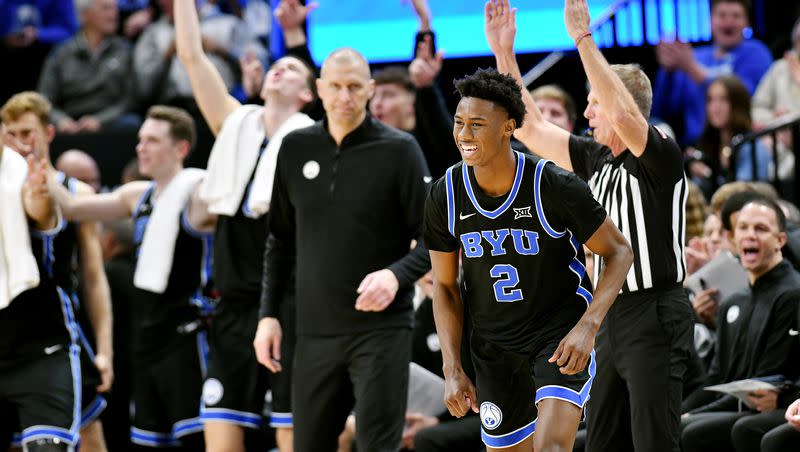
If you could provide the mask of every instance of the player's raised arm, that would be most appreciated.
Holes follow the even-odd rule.
[[[64,217],[68,220],[77,222],[88,221],[113,221],[130,217],[138,200],[149,186],[150,182],[146,181],[137,181],[126,184],[112,192],[87,196],[73,197],[66,188],[55,182],[52,177],[48,183],[51,194],[62,210]]]
[[[603,270],[594,292],[592,301],[578,323],[562,341],[554,354],[549,361],[557,363],[560,367],[560,371],[565,374],[574,374],[585,368],[594,345],[595,337],[607,313],[617,296],[625,281],[626,276],[633,262],[633,253],[630,245],[614,223],[607,217],[585,244],[595,254],[603,258]]]
[[[198,17],[194,0],[175,0],[174,10],[176,49],[178,57],[188,73],[195,99],[211,131],[216,135],[220,130],[225,119],[231,113],[240,106],[239,102],[229,94],[221,76],[204,52]]]
[[[45,158],[39,161],[32,155],[27,156],[28,168],[28,177],[22,188],[23,204],[24,210],[29,219],[33,220],[37,229],[42,230],[48,230],[53,228],[58,224],[57,210],[53,201],[52,193],[48,189],[46,172],[47,170],[47,163]],[[3,150],[2,152],[14,152],[9,150]]]
[[[545,120],[525,86],[513,49],[516,30],[515,16],[517,8],[511,8],[508,0],[491,0],[486,3],[484,15],[485,34],[490,48],[496,59],[498,72],[512,75],[520,86],[523,100],[527,112],[522,126],[515,131],[514,136],[533,152],[542,157],[554,161],[558,166],[571,171],[572,165],[569,153],[569,133]]]
[[[564,13],[567,30],[570,36],[576,43],[587,77],[598,102],[606,111],[612,127],[627,148],[637,157],[641,156],[647,143],[648,131],[648,123],[632,96],[618,76],[614,73],[597,46],[589,30],[590,19],[588,7],[586,0],[565,0],[565,8]],[[594,101],[590,97],[590,103]]]

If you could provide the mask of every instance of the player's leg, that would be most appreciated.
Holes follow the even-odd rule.
[[[81,452],[103,452],[107,451],[102,424],[99,420],[95,419],[82,427],[80,430],[81,443],[80,448]]]
[[[22,435],[21,441],[24,450],[35,451],[62,451],[73,450],[78,440],[78,426],[80,418],[80,367],[78,355],[79,347],[73,346],[33,360],[11,371],[14,377],[7,388],[11,400],[17,408]]]
[[[357,450],[382,451],[394,451],[400,449],[405,416],[409,379],[409,365],[411,354],[411,330],[404,328],[393,328],[373,331],[352,336],[352,340],[347,350],[350,379],[353,383],[356,402],[356,442]]]
[[[741,418],[733,425],[731,433],[731,440],[737,451],[751,451],[760,450],[762,438],[773,429],[787,423],[784,417],[785,409],[777,409],[772,411],[752,415]]]
[[[620,372],[626,380],[630,399],[632,438],[636,451],[679,452],[681,407],[683,382],[689,360],[693,331],[691,308],[682,288],[672,292],[644,299],[633,309],[626,312],[625,321],[617,324],[618,351]]]
[[[617,363],[619,356],[616,345],[616,331],[617,325],[620,321],[617,317],[617,311],[622,309],[615,303],[607,315],[597,335],[595,347],[597,362],[596,382],[593,386],[586,410],[586,451],[633,451],[632,435],[630,429],[630,417],[629,396],[626,383],[618,372]]]
[[[291,393],[292,389],[292,364],[283,367],[282,372],[269,374],[269,384],[272,396],[271,414],[269,423],[275,430],[276,442],[280,452],[293,452],[293,430]],[[296,338],[295,311],[294,301],[288,298],[282,303],[281,322],[283,333],[281,345],[281,361],[285,363],[292,363],[294,358],[294,351]]]
[[[349,336],[319,337],[297,336],[293,371],[295,376],[292,388],[294,438],[294,452],[335,452],[338,445],[338,437],[353,406],[353,389],[348,376],[344,352]]]
[[[203,425],[200,419],[200,401],[202,397],[204,358],[204,335],[197,333],[180,336],[176,345],[167,355],[168,359],[163,361],[158,370],[159,379],[157,385],[157,390],[168,421],[170,425],[173,438],[180,442],[182,449],[188,451],[203,450],[205,447],[203,439]]]
[[[537,353],[532,362],[533,376],[536,386],[536,403],[539,414],[534,439],[534,450],[539,451],[572,451],[575,438],[582,414],[589,397],[597,370],[596,354],[593,350],[585,369],[573,375],[566,375],[561,373],[557,364],[548,361],[558,347],[561,338],[550,341]]]
[[[131,381],[131,398],[134,414],[131,421],[130,438],[134,451],[146,451],[158,448],[178,447],[179,443],[172,435],[172,426],[166,415],[158,389],[158,378],[164,378],[161,370],[163,361],[169,359],[168,355],[153,356],[148,359],[134,354],[132,369],[134,370]]]
[[[531,377],[531,368],[527,356],[506,352],[479,337],[473,332],[470,342],[476,377],[475,382],[480,410],[481,437],[488,450],[514,451],[519,450],[530,452],[533,446],[533,436],[536,425],[535,387]]]
[[[268,386],[268,371],[256,361],[252,343],[257,317],[257,306],[251,308],[252,302],[223,298],[218,305],[208,334],[209,350],[209,363],[207,375],[203,387],[201,417],[204,427],[207,452],[244,452],[248,434],[260,433],[265,394]]]

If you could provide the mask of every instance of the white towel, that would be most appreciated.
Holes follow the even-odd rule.
[[[39,285],[40,277],[36,260],[32,252],[27,220],[22,200],[22,187],[27,176],[27,164],[24,158],[6,146],[0,156],[0,309],[7,307],[13,299],[23,292]]]
[[[134,279],[134,285],[141,289],[157,293],[163,293],[167,286],[172,266],[175,248],[174,244],[179,231],[182,212],[197,184],[201,182],[207,173],[203,170],[190,168],[183,170],[175,176],[159,195],[158,199],[154,206],[145,230],[138,258]]]
[[[270,139],[264,153],[263,158],[259,159],[259,148],[265,137],[262,119],[263,107],[245,105],[234,111],[225,121],[212,149],[208,164],[208,176],[200,196],[208,204],[210,213],[233,216],[241,203],[254,167],[256,169],[247,205],[249,211],[255,216],[260,216],[268,211],[271,197],[278,152],[284,136],[294,130],[312,125],[314,121],[303,113],[296,113],[288,118]]]

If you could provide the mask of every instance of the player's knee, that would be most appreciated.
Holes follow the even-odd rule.
[[[574,435],[567,432],[560,432],[556,431],[546,432],[538,432],[538,430],[534,436],[534,450],[537,452],[563,452],[572,451],[574,440]]]
[[[67,443],[61,440],[53,438],[45,438],[31,441],[26,444],[24,450],[28,452],[73,452],[74,448]]]

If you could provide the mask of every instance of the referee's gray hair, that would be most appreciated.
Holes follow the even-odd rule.
[[[632,96],[638,108],[646,120],[649,119],[652,105],[653,94],[650,80],[638,64],[615,64],[610,66],[612,70],[620,79],[628,91]]]

